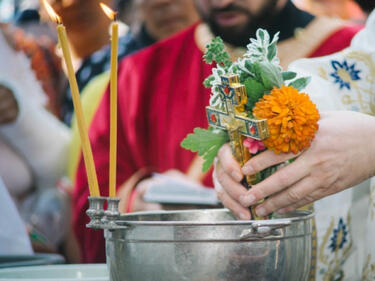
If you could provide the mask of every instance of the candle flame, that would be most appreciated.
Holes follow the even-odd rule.
[[[61,17],[56,13],[52,7],[48,2],[47,0],[43,0],[43,4],[47,12],[51,19],[52,20],[57,23],[60,24],[62,23]]]
[[[100,5],[104,12],[111,20],[115,20],[116,14],[118,14],[109,7],[105,4],[101,2],[100,1]]]

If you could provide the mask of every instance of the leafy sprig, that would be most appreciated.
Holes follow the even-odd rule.
[[[289,71],[283,73],[277,54],[277,44],[279,37],[277,32],[272,39],[267,31],[259,28],[256,33],[256,38],[250,39],[250,43],[247,46],[247,50],[243,57],[232,63],[229,56],[222,39],[218,37],[214,38],[211,43],[206,46],[207,50],[204,56],[204,60],[209,64],[216,63],[216,67],[212,68],[212,74],[204,82],[204,86],[211,89],[210,105],[218,109],[223,109],[225,101],[221,99],[218,87],[221,82],[221,76],[228,73],[239,74],[240,82],[245,85],[248,98],[245,106],[245,110],[248,116],[252,117],[252,110],[258,100],[268,93],[275,87],[279,88],[283,85],[287,84],[299,90],[305,89],[311,78],[305,77],[296,79],[297,74]],[[227,132],[220,130],[207,130],[196,128],[194,134],[190,134],[185,138],[181,144],[183,147],[199,154],[204,158],[203,170],[206,171],[210,168],[218,151],[223,144],[229,141]]]
[[[205,62],[211,65],[214,61],[219,66],[220,66],[226,70],[228,70],[232,63],[230,59],[229,55],[225,49],[225,46],[223,40],[219,37],[217,37],[212,39],[211,43],[209,43],[206,47],[206,52],[203,57]]]
[[[190,150],[194,152],[198,152],[198,155],[202,156],[204,160],[203,167],[204,172],[209,170],[221,146],[229,141],[229,138],[227,132],[217,129],[207,129],[209,130],[198,128],[194,128],[194,134],[190,134],[182,141],[181,146],[186,149]]]

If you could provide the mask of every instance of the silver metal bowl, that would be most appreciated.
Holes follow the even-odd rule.
[[[119,227],[105,230],[107,262],[112,281],[180,281],[184,280],[195,281],[247,281],[251,280],[262,281],[272,280],[303,281],[308,279],[311,262],[312,230],[312,223],[313,213],[305,211],[297,211],[283,217],[276,217],[271,220],[245,221],[237,220],[228,209],[211,209],[207,210],[145,212],[122,215],[116,222]]]

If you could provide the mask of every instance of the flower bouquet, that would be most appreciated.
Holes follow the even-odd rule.
[[[204,81],[204,85],[211,88],[210,104],[206,109],[209,126],[209,129],[195,128],[193,134],[189,134],[181,143],[182,147],[197,153],[204,158],[203,171],[209,170],[221,146],[229,141],[234,157],[242,167],[251,157],[267,149],[280,153],[292,152],[296,154],[309,146],[318,128],[319,112],[306,93],[300,92],[306,87],[310,80],[307,76],[296,79],[297,73],[282,70],[277,54],[278,33],[271,39],[267,31],[259,28],[256,34],[256,39],[251,39],[244,56],[235,62],[231,62],[221,38],[215,37],[208,46],[203,59],[209,64],[216,63],[211,75]],[[270,167],[253,176],[244,178],[243,184],[249,188],[253,185],[263,180],[275,171],[277,167]]]

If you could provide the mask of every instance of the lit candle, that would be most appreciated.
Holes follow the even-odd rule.
[[[106,5],[102,3],[99,4],[105,13],[112,21],[111,30],[112,28],[111,37],[111,55],[110,78],[110,152],[109,159],[110,157],[109,174],[109,197],[116,197],[116,168],[117,130],[117,86],[118,50],[118,24],[116,20],[116,13]]]
[[[88,131],[86,123],[83,114],[79,91],[77,83],[70,53],[66,31],[65,27],[62,23],[61,19],[46,0],[43,0],[43,3],[50,17],[58,24],[57,29],[59,45],[62,50],[63,55],[66,66],[68,77],[72,95],[74,108],[75,112],[80,136],[81,140],[84,159],[87,175],[89,188],[91,196],[100,196],[100,194],[94,161],[91,147],[88,135]]]

